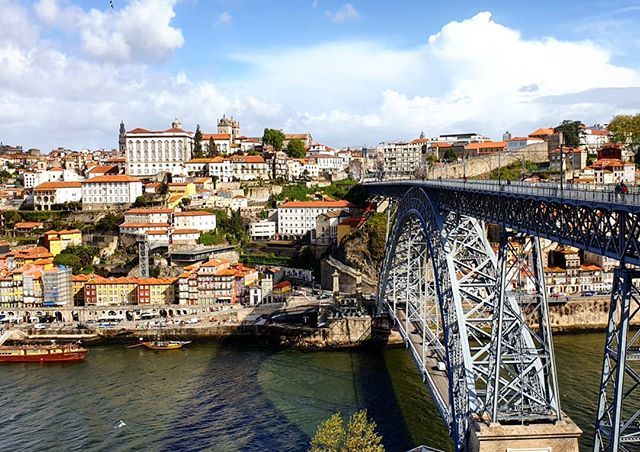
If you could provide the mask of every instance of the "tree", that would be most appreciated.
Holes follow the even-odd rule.
[[[443,156],[443,160],[447,162],[452,162],[457,161],[457,155],[454,150],[450,147],[448,148],[447,148]]]
[[[12,229],[15,224],[22,221],[22,217],[17,211],[13,210],[8,210],[3,212],[0,215],[2,219],[2,223],[5,229]]]
[[[207,155],[210,157],[214,157],[218,155],[218,152],[217,147],[213,138],[214,137],[210,137],[208,141],[207,150]]]
[[[265,128],[262,140],[264,145],[271,145],[275,151],[281,151],[283,146],[285,137],[283,132],[279,130],[273,129]]]
[[[119,226],[123,221],[123,216],[112,212],[108,212],[101,218],[97,221],[96,225],[96,229],[106,231],[119,231]]]
[[[633,115],[616,115],[611,121],[608,126],[608,130],[610,134],[610,140],[615,143],[631,146],[635,154],[635,163],[640,166],[640,113]]]
[[[352,415],[345,430],[343,420],[339,413],[334,414],[331,418],[321,423],[311,441],[310,448],[310,452],[384,452],[384,447],[381,443],[383,438],[376,432],[376,425],[374,421],[367,421],[366,410],[362,410]]]
[[[73,245],[75,246],[70,246],[63,250],[54,259],[54,264],[67,266],[72,268],[73,273],[77,274],[85,270],[91,269],[94,257],[98,255],[98,250],[96,247],[81,245]]]
[[[564,145],[571,147],[576,147],[580,145],[580,139],[583,134],[583,129],[584,125],[579,121],[567,120],[563,120],[561,124],[554,128],[554,133],[562,133],[564,141],[563,140]]]
[[[287,149],[286,152],[289,157],[294,158],[304,158],[306,155],[306,148],[302,140],[296,139],[290,140],[287,145]]]
[[[194,140],[193,157],[196,158],[203,157],[204,155],[201,142],[202,140],[202,134],[201,129],[199,124],[197,124],[196,130],[194,136]]]

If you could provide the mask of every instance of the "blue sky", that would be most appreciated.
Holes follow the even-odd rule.
[[[520,135],[567,118],[606,123],[614,114],[640,111],[640,1],[561,2],[371,1],[128,0],[114,0],[114,10],[107,1],[40,0],[34,1],[0,0],[0,59],[5,70],[0,73],[0,141],[47,150],[57,146],[98,148],[117,146],[117,125],[122,118],[128,127],[165,128],[176,115],[192,130],[198,122],[206,132],[215,128],[215,119],[225,112],[239,117],[244,134],[259,135],[264,127],[277,127],[292,132],[311,131],[316,141],[336,146],[374,145],[383,140],[414,138],[423,130],[429,135],[457,131],[476,131],[499,139],[504,129]]]

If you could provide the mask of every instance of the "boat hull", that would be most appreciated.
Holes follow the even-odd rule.
[[[15,353],[7,354],[0,354],[0,363],[10,363],[49,362],[66,362],[81,361],[85,359],[86,353],[86,349],[57,351],[52,351],[34,352],[27,354],[18,349]]]
[[[174,350],[179,349],[188,344],[188,342],[174,342],[159,344],[152,342],[143,342],[142,345],[149,349],[154,350]]]

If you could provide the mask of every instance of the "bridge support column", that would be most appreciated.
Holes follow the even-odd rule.
[[[632,395],[640,384],[640,373],[637,367],[632,367],[631,362],[640,360],[640,330],[629,339],[629,327],[631,320],[637,316],[640,309],[640,290],[633,280],[640,279],[640,270],[631,270],[622,265],[614,271],[614,277],[608,327],[605,345],[596,428],[594,442],[594,451],[611,451],[626,450],[629,444],[640,444],[640,410],[636,410],[637,402],[634,408],[624,401],[634,402]]]
[[[504,452],[508,451],[547,452],[579,452],[578,439],[583,431],[567,416],[563,416],[563,420],[552,423],[543,424],[507,425],[496,423],[489,424],[473,422],[470,431],[467,450],[471,452]]]

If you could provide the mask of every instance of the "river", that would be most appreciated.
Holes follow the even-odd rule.
[[[334,351],[308,353],[227,343],[193,344],[180,351],[154,352],[138,347],[108,346],[91,348],[85,362],[72,364],[17,364],[0,366],[0,451],[67,450],[73,451],[126,450],[299,451],[305,449],[318,423],[338,410],[345,415],[365,407],[377,423],[388,451],[405,450],[423,443],[449,451],[451,447],[446,431],[407,351],[403,349]],[[586,450],[591,443],[593,417],[596,404],[604,334],[575,334],[555,337],[555,341],[563,408],[584,431],[581,447]]]

